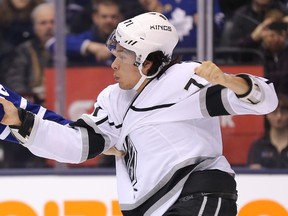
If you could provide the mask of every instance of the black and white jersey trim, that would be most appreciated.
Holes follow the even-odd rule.
[[[208,88],[206,94],[206,107],[208,112],[210,116],[214,116],[229,115],[229,114],[225,108],[224,103],[223,105],[221,90],[225,88],[224,87],[220,85],[216,85]]]
[[[168,200],[172,199],[173,196],[178,194],[179,192],[179,196],[182,189],[184,185],[191,173],[197,171],[201,170],[205,170],[213,164],[219,159],[218,157],[214,158],[204,157],[199,157],[195,158],[190,158],[176,165],[152,190],[140,199],[139,199],[137,203],[131,204],[120,204],[122,210],[123,216],[131,216],[140,215],[147,216],[151,215],[156,211],[166,204]]]
[[[138,108],[134,106],[129,107],[134,111],[139,112],[141,112],[149,111],[153,110],[165,108],[173,106],[175,103],[171,103],[169,104],[164,104],[150,107],[142,108]]]
[[[117,125],[116,126],[114,122],[109,122],[107,123],[111,126],[113,126],[117,129],[121,128],[122,126],[122,124]],[[94,124],[99,125],[107,121],[108,121],[108,117],[106,117],[101,120],[96,122],[96,123]]]
[[[231,107],[227,98],[227,88],[224,87],[220,85],[217,85],[206,88],[204,88],[200,93],[200,100],[199,98],[201,112],[204,117],[209,117],[218,116],[229,115],[234,113]]]
[[[106,117],[94,123],[97,125],[99,125],[107,121],[108,121],[108,117]]]
[[[96,107],[92,115],[94,116],[98,116],[97,115],[100,109],[103,109],[100,107]]]
[[[122,126],[122,124],[117,125],[116,126],[114,122],[109,122],[109,125],[112,126],[113,126],[117,129],[121,128]]]
[[[104,122],[108,121],[108,117],[106,117],[94,123],[97,125],[103,124]],[[109,122],[107,123],[111,126],[115,126],[116,129],[118,129],[122,127],[122,124],[117,125],[116,126],[114,122]],[[93,116],[97,117],[95,116],[97,116],[100,109],[103,109],[100,107],[96,107],[93,113]]]
[[[146,215],[147,215],[147,211],[164,196],[168,194],[183,178],[187,177],[198,164],[193,164],[182,168],[176,171],[169,181],[147,200],[142,204],[136,208],[132,210],[123,210],[122,212],[124,216]]]
[[[104,149],[105,142],[104,138],[101,134],[97,133],[95,133],[94,129],[87,124],[83,119],[79,119],[75,122],[70,123],[71,128],[76,126],[81,128],[82,129],[86,128],[88,136],[83,142],[88,143],[89,147],[89,149],[87,159],[93,158],[94,157],[100,154]],[[82,136],[82,138],[86,138],[84,137]],[[87,139],[88,137],[88,141]],[[83,135],[83,132],[82,133]]]

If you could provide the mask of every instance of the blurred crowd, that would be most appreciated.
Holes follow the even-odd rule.
[[[240,65],[244,64],[262,64],[264,68],[264,76],[274,83],[279,94],[280,104],[274,113],[267,115],[264,138],[252,145],[247,163],[251,168],[268,167],[283,168],[288,167],[288,78],[288,0],[214,0],[213,32],[214,44],[214,62],[219,63]],[[66,54],[68,66],[80,66],[84,65],[95,66],[110,66],[113,59],[105,44],[106,40],[119,23],[123,20],[144,12],[155,11],[163,13],[175,26],[179,35],[179,42],[176,48],[177,55],[182,55],[182,60],[194,60],[197,43],[197,27],[198,23],[197,0],[139,0],[135,1],[127,0],[65,0],[65,16],[66,20],[65,31]],[[34,103],[45,105],[44,68],[53,65],[53,54],[56,42],[55,35],[55,18],[56,10],[53,0],[0,0],[0,82]],[[0,142],[0,168],[46,167],[56,166],[53,162],[34,156],[24,147],[13,144]],[[103,156],[90,163],[94,166],[103,167],[114,167],[113,156]],[[280,128],[273,130],[275,122],[282,121]]]

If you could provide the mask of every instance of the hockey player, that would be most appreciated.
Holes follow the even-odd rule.
[[[60,162],[79,163],[103,153],[116,155],[116,167],[119,201],[123,216],[161,216],[185,216],[208,215],[237,216],[237,192],[234,172],[222,153],[222,141],[218,116],[251,114],[260,115],[272,112],[277,106],[277,97],[272,83],[265,79],[247,74],[232,75],[222,72],[213,62],[181,62],[170,59],[178,40],[177,31],[161,13],[149,12],[119,23],[107,42],[107,47],[116,57],[112,65],[116,84],[108,86],[99,95],[92,114],[84,114],[76,121],[64,125],[51,117],[44,119],[24,109],[20,109],[11,103],[7,91],[0,101],[4,108],[2,123],[10,129],[19,142],[36,155],[56,160]]]

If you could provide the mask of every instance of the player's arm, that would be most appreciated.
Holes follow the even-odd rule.
[[[107,140],[99,133],[95,133],[95,131],[84,122],[78,121],[70,125],[62,125],[55,122],[43,119],[26,110],[17,107],[12,103],[4,98],[0,98],[0,102],[4,109],[4,114],[1,123],[10,127],[15,137],[35,155],[56,160],[60,162],[73,163],[80,163],[101,153],[104,149]]]
[[[200,76],[202,77],[211,83],[216,84],[218,84],[228,88],[235,92],[238,95],[244,95],[248,93],[251,89],[251,83],[245,79],[241,77],[223,73],[221,69],[211,61],[204,61],[199,67],[195,68],[195,73]]]
[[[266,114],[272,112],[277,107],[278,101],[273,84],[266,79],[265,78],[253,76],[249,74],[238,74],[238,75],[223,73],[219,67],[210,61],[205,61],[194,69],[196,74],[214,85],[207,86],[209,87],[204,90],[205,99],[204,103],[208,114],[208,116],[234,115],[243,114]]]

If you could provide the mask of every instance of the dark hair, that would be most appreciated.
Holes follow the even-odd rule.
[[[93,0],[92,3],[92,8],[93,12],[94,12],[98,13],[99,5],[112,6],[116,6],[118,7],[120,12],[122,11],[120,10],[121,8],[119,4],[116,0]]]
[[[158,78],[160,78],[163,73],[170,67],[175,64],[181,62],[180,57],[177,57],[171,60],[171,58],[167,55],[166,55],[161,51],[156,51],[151,53],[147,56],[146,60],[151,61],[153,62],[152,66],[149,70],[147,74],[149,76],[151,76],[157,72],[160,66],[164,63],[165,65],[156,76]]]
[[[270,30],[272,30],[278,32],[287,31],[288,27],[287,23],[279,21],[275,21],[277,22],[273,22],[266,27]]]

